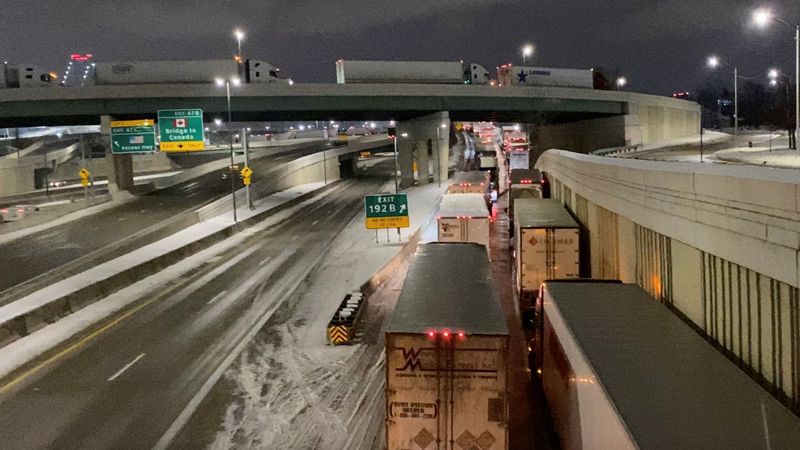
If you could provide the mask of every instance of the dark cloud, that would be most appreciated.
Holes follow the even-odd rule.
[[[73,1],[55,0],[20,1],[0,0],[0,57],[62,71],[69,52],[92,52],[98,60],[192,59],[229,58],[236,50],[231,31],[237,25],[247,30],[245,53],[277,64],[299,81],[331,82],[334,78],[334,61],[339,58],[442,60],[464,59],[492,67],[507,62],[519,62],[518,50],[524,41],[535,42],[538,51],[533,59],[535,65],[582,68],[597,67],[627,76],[635,90],[664,94],[680,89],[693,89],[711,78],[726,75],[709,73],[703,66],[705,56],[714,52],[739,65],[744,73],[758,75],[773,65],[793,70],[793,43],[791,29],[780,27],[764,32],[747,27],[749,11],[758,4],[736,0],[417,0],[343,0],[335,1],[309,0],[205,0]],[[800,20],[800,5],[787,0],[775,0],[772,6],[791,22]]]

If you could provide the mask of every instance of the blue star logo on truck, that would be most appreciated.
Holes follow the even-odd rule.
[[[521,69],[519,74],[517,74],[519,83],[526,83],[527,81],[527,75],[523,69]]]

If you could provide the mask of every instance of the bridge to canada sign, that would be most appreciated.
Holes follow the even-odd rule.
[[[203,120],[203,112],[199,109],[188,109],[180,110],[177,109],[173,110],[159,110],[157,114],[160,140],[160,148],[162,152],[177,152],[200,151],[205,150]]]

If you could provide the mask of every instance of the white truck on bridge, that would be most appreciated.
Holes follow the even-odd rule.
[[[337,84],[364,83],[408,83],[431,84],[489,84],[489,72],[482,66],[474,63],[468,64],[460,62],[387,61],[368,61],[338,60],[336,64]]]
[[[45,87],[58,86],[54,75],[31,66],[18,65],[4,62],[0,66],[0,89],[26,88],[37,87]]]
[[[167,84],[203,84],[214,83],[218,78],[227,80],[238,79],[243,83],[292,83],[287,79],[282,77],[279,69],[264,61],[252,60],[246,60],[242,63],[232,60],[135,61],[125,62],[99,62],[94,66],[93,79],[95,85]]]
[[[596,83],[596,77],[603,76],[592,69],[588,70],[551,68],[529,67],[507,65],[503,65],[498,68],[498,81],[501,86],[526,86],[559,87],[594,89],[602,89],[603,87]]]

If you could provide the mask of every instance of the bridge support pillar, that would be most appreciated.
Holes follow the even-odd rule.
[[[401,187],[410,187],[415,181],[413,169],[414,162],[416,162],[418,175],[417,180],[419,185],[429,184],[431,158],[433,158],[434,176],[435,181],[447,179],[447,169],[449,165],[449,131],[450,125],[449,112],[445,111],[401,122],[397,124],[399,163],[401,174]]]
[[[111,129],[110,125],[113,120],[111,116],[105,115],[101,117],[101,134],[106,145],[106,152],[105,156],[107,164],[109,168],[108,179],[108,189],[113,199],[119,198],[131,193],[134,189],[133,172],[133,164],[132,155],[127,155],[113,154],[111,147]]]

